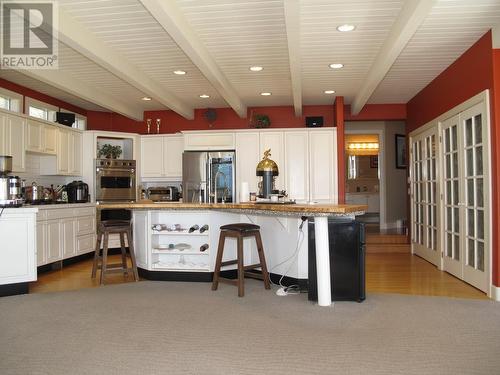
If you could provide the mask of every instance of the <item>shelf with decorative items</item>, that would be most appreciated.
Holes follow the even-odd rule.
[[[210,234],[209,215],[180,212],[164,212],[160,211],[151,214],[151,238],[150,242],[151,248],[151,267],[156,270],[175,271],[210,271]]]

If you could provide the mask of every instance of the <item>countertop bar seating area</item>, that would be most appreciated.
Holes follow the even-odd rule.
[[[500,220],[500,65],[500,0],[98,0],[8,0],[0,3],[0,373],[203,373],[210,374],[353,373],[359,374],[498,373],[500,357],[492,352],[500,346]],[[135,339],[118,342],[116,333],[128,332]]]

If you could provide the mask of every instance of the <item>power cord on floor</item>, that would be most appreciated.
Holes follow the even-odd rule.
[[[269,279],[271,283],[280,287],[276,293],[279,296],[285,296],[291,294],[300,294],[300,286],[296,284],[288,286],[283,286],[282,282],[291,268],[295,263],[295,261],[291,262],[279,280],[279,284],[275,284],[272,280],[270,276],[273,270],[282,265],[293,259],[297,260],[296,259],[304,238],[303,226],[307,220],[307,217],[303,216],[301,218],[302,221],[299,226],[299,234],[297,239],[296,246],[294,253],[288,258],[274,266],[269,272]]]

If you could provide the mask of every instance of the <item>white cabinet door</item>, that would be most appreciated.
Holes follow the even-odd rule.
[[[285,188],[290,198],[305,202],[309,200],[309,168],[308,131],[284,132],[285,144],[285,159],[284,172],[286,179]]]
[[[53,154],[55,155],[57,151],[57,132],[58,128],[54,126],[47,125],[43,125],[42,127],[43,147],[43,152],[49,154]]]
[[[336,150],[335,139],[333,130],[322,130],[320,131],[310,131],[309,135],[310,175],[310,198],[312,201],[325,202],[338,202],[336,179],[337,167],[335,163],[336,158],[335,156]]]
[[[256,168],[261,158],[259,140],[259,132],[242,132],[240,133],[236,133],[235,139],[236,153],[236,182],[237,200],[239,203],[239,193],[242,182],[247,182],[249,185],[249,192],[257,192],[258,190],[257,184],[258,180],[256,174]]]
[[[0,155],[7,155],[7,134],[8,136],[7,129],[7,119],[8,115],[6,114],[0,113]]]
[[[368,212],[372,213],[376,213],[380,212],[380,201],[379,194],[368,194],[367,197]]]
[[[148,212],[134,211],[133,216],[133,226],[134,235],[133,237],[137,266],[148,270],[149,237]]]
[[[273,131],[269,132],[260,132],[260,152],[261,158],[266,149],[271,149],[271,154],[270,158],[275,161],[278,166],[279,171],[279,175],[276,179],[276,189],[281,190],[285,190],[285,182],[286,176],[284,159],[285,161],[284,152],[284,137],[283,132],[276,132]]]
[[[73,256],[76,254],[76,250],[75,245],[76,245],[75,228],[75,221],[72,217],[71,219],[62,219],[60,223],[61,224],[62,246],[62,255],[63,259],[65,259]]]
[[[10,115],[5,118],[6,138],[6,147],[7,155],[11,155],[13,157],[12,164],[12,172],[25,172],[25,133],[26,123],[24,118]]]
[[[164,175],[167,177],[182,177],[182,155],[184,146],[183,139],[181,135],[177,135],[173,136],[167,136],[163,137],[164,140],[163,151]]]
[[[32,120],[27,120],[26,146],[26,150],[34,152],[43,152],[43,148],[44,140],[42,139],[42,135],[43,131],[42,130],[43,125],[37,122]]]
[[[0,285],[22,282],[32,281],[36,280],[36,271],[35,248],[36,244],[35,233],[35,214],[14,214],[4,213],[0,219],[0,238],[2,241],[0,248]]]
[[[60,220],[51,220],[46,222],[47,228],[47,233],[46,231],[47,239],[46,243],[47,247],[47,264],[61,259],[62,254],[61,250],[61,239]]]
[[[234,140],[234,133],[224,132],[225,133],[211,132],[205,133],[184,133],[184,150],[230,150],[235,148]]]
[[[68,152],[69,160],[69,174],[75,176],[82,176],[82,134],[78,132],[71,131],[68,138],[69,142],[69,148]]]
[[[163,137],[159,136],[154,137],[145,137],[141,138],[141,171],[142,177],[162,177],[164,172],[163,143]]]
[[[47,263],[47,247],[46,243],[47,235],[47,227],[45,222],[37,222],[36,227],[37,234],[36,238],[37,250],[37,266],[43,265]]]
[[[70,131],[63,129],[59,129],[58,134],[58,139],[57,162],[57,174],[69,174],[70,162],[69,148],[70,138]]]

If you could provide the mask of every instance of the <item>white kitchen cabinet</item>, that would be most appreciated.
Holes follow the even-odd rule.
[[[236,190],[239,196],[242,181],[243,182],[248,182],[250,192],[258,192],[256,170],[257,165],[261,159],[259,141],[259,132],[240,132],[235,134],[236,164]],[[237,202],[241,198],[237,195]]]
[[[0,113],[0,155],[7,155],[12,156],[12,172],[25,172],[25,136],[26,122],[24,118],[17,116],[4,113]]]
[[[166,177],[182,177],[182,158],[184,143],[182,135],[174,135],[172,136],[164,136],[164,150],[163,154],[164,162],[164,172]]]
[[[207,132],[184,132],[184,150],[231,150],[235,148],[235,134],[232,132],[220,132],[211,131]]]
[[[367,213],[376,213],[380,212],[380,200],[379,193],[355,193],[346,193],[346,204],[364,205],[368,205]]]
[[[309,200],[309,143],[308,141],[309,131],[291,131],[284,133],[285,151],[285,164],[283,170],[285,178],[285,188],[290,199],[294,199],[300,202],[305,202]]]
[[[309,165],[310,175],[309,179],[310,193],[310,200],[320,202],[338,202],[337,172],[336,157],[336,135],[335,130],[331,129],[320,130],[309,131]]]
[[[182,135],[169,135],[167,136],[145,136],[141,138],[141,176],[144,178],[153,178],[164,177],[181,179],[182,175],[182,154],[184,145]]]
[[[56,208],[49,208],[40,208],[37,217],[37,265],[39,266],[93,251],[95,244],[95,206],[72,208],[74,207]]]
[[[35,120],[29,119],[27,120],[26,135],[26,151],[45,154],[56,154],[57,138],[57,132],[58,128],[54,126]]]
[[[267,131],[263,132],[260,132],[260,156],[262,157],[266,150],[271,149],[271,154],[270,158],[275,161],[278,166],[279,170],[279,175],[276,179],[276,189],[281,190],[285,190],[285,165],[284,142],[284,133],[281,131]]]
[[[46,224],[46,240],[47,262],[50,263],[62,259],[62,244],[63,240],[61,235],[60,220],[49,220]]]
[[[72,218],[68,218],[60,221],[61,230],[62,234],[62,258],[68,258],[76,254],[76,237],[75,232],[76,220]]]
[[[82,160],[83,158],[82,133],[76,130],[61,128],[56,128],[55,141],[56,139],[56,156],[51,155],[49,156],[44,155],[40,157],[40,173],[43,175],[57,175],[78,176],[82,176]]]
[[[1,241],[0,252],[0,285],[27,282],[36,280],[36,210],[31,208],[9,208],[5,209],[0,219],[0,237]]]

